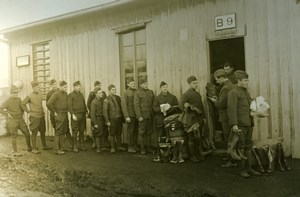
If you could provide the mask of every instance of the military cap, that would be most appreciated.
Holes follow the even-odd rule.
[[[108,87],[109,92],[112,88],[115,88],[115,85],[112,84],[108,86]]]
[[[51,79],[50,81],[50,85],[52,85],[57,82],[55,79]]]
[[[63,80],[64,81],[60,81],[59,84],[60,86],[64,86],[67,85],[67,82]]]
[[[226,73],[224,69],[219,69],[214,72],[214,76],[215,78],[222,77],[226,76]]]
[[[73,86],[77,86],[81,84],[80,83],[79,81],[75,81],[73,84]]]
[[[167,85],[168,84],[164,81],[163,80],[160,84],[160,87]]]
[[[190,83],[194,81],[197,81],[197,78],[195,76],[191,76],[187,78],[187,82]]]
[[[248,79],[249,75],[244,71],[242,70],[238,70],[234,72],[235,79],[239,80],[240,79]]]
[[[94,83],[94,87],[98,85],[101,85],[100,81],[95,81]]]
[[[34,88],[40,85],[38,84],[40,83],[32,81],[31,84],[32,88]]]

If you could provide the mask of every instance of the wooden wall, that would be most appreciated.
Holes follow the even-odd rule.
[[[31,55],[31,44],[41,41],[50,40],[51,60],[51,76],[59,80],[64,79],[69,83],[70,90],[73,81],[78,80],[83,81],[84,93],[86,97],[92,88],[94,80],[100,80],[105,91],[109,84],[113,83],[120,89],[119,45],[118,36],[113,30],[117,28],[146,21],[147,57],[149,88],[158,93],[160,81],[165,80],[169,85],[169,90],[178,97],[187,89],[186,78],[192,74],[197,76],[199,80],[199,90],[201,94],[205,95],[205,86],[210,78],[210,69],[208,41],[212,40],[244,36],[245,46],[246,70],[250,76],[250,92],[253,97],[263,95],[271,105],[270,118],[255,119],[254,139],[258,140],[270,138],[284,137],[284,149],[289,154],[293,153],[293,157],[300,157],[299,101],[300,97],[299,90],[300,85],[297,79],[299,73],[299,49],[300,5],[294,0],[168,0],[161,1],[154,0],[147,0],[143,1],[137,1],[86,15],[43,25],[39,27],[13,33],[8,36],[11,41],[11,73],[12,80],[21,79],[26,83],[21,98],[30,92],[30,82],[32,78],[32,66],[16,68],[15,63],[15,57],[23,55]],[[214,16],[236,13],[237,23],[237,29],[217,34],[214,29]]]

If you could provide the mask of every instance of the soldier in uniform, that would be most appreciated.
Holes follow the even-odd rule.
[[[84,131],[86,127],[86,122],[87,108],[85,102],[84,96],[81,92],[81,85],[79,81],[77,81],[73,83],[74,90],[68,96],[68,108],[69,112],[71,115],[71,123],[73,142],[74,146],[73,147],[73,152],[78,152],[79,150],[86,151],[87,149],[83,146],[84,140]],[[77,141],[78,135],[79,133],[79,142]]]
[[[136,117],[134,109],[134,94],[136,91],[135,86],[135,82],[133,78],[128,78],[126,82],[128,87],[124,92],[121,98],[121,104],[124,117],[127,124],[128,144],[128,152],[131,153],[136,153],[137,149],[137,138],[138,132],[137,127],[138,123]]]
[[[56,124],[55,133],[55,142],[57,151],[55,152],[59,155],[65,154],[64,147],[65,136],[67,132],[69,132],[68,110],[67,99],[68,96],[67,91],[67,83],[64,81],[60,81],[59,84],[59,90],[54,93],[49,100],[48,99],[47,106],[48,108],[55,117],[55,126]]]
[[[90,93],[87,100],[87,107],[89,111],[89,117],[90,119],[90,115],[91,105],[92,101],[94,100],[96,96],[95,94],[95,90],[99,88],[101,89],[101,85],[100,81],[95,81],[94,84],[94,90],[90,92]],[[108,126],[104,125],[103,135],[105,139],[105,144],[107,144],[107,140],[108,134],[107,127]],[[94,136],[92,137],[93,143],[92,147],[95,148],[96,148],[95,140]],[[103,91],[103,95],[105,99],[107,97],[105,91]],[[104,146],[104,147],[101,148],[104,150],[110,150],[108,149]],[[92,131],[92,133],[94,133],[93,130],[93,125],[91,125]]]
[[[188,147],[190,156],[190,161],[194,162],[195,163],[199,162],[199,160],[196,155],[196,152],[195,137],[193,132],[189,132],[190,128],[196,123],[199,123],[201,126],[206,121],[204,107],[202,102],[202,98],[200,94],[197,90],[198,86],[198,82],[196,77],[195,76],[191,76],[187,78],[187,81],[189,85],[189,89],[182,95],[179,106],[181,110],[185,113],[185,119],[183,123],[184,127],[184,129],[188,134]],[[199,156],[202,161],[204,158],[202,154],[201,145],[198,147],[200,152]]]
[[[105,142],[103,134],[104,130],[104,126],[105,124],[103,112],[104,98],[105,100],[103,90],[100,89],[102,88],[96,88],[94,91],[96,96],[92,102],[91,104],[90,113],[91,121],[94,128],[93,131],[93,136],[95,137],[96,151],[97,153],[101,153],[102,150],[105,146]]]
[[[40,93],[40,87],[38,82],[31,82],[33,92],[22,101],[22,106],[23,110],[30,114],[30,115],[29,119],[30,123],[29,127],[32,133],[32,152],[36,154],[40,153],[40,152],[37,147],[36,142],[37,133],[40,132],[41,140],[43,148],[41,149],[46,150],[50,150],[51,148],[46,145],[46,139],[45,135],[46,129],[45,123],[44,110],[42,105],[43,97]],[[26,105],[29,104],[29,106],[30,110],[29,110]]]
[[[121,140],[122,128],[122,124],[124,121],[124,119],[121,106],[121,99],[120,97],[116,95],[116,87],[113,85],[109,85],[108,90],[109,90],[109,94],[105,100],[104,101],[104,116],[105,122],[109,129],[109,140],[111,148],[111,153],[115,153],[115,140],[117,143],[117,150],[121,151],[125,151],[126,150],[122,145]]]
[[[236,85],[237,81],[234,74],[234,69],[231,63],[229,62],[225,62],[224,67],[223,67],[228,78],[234,85],[235,83]]]
[[[32,151],[32,149],[30,141],[30,134],[28,130],[27,126],[23,118],[23,112],[24,112],[21,105],[22,100],[18,97],[18,90],[16,86],[11,86],[10,90],[11,96],[1,105],[0,109],[0,113],[7,116],[7,126],[11,133],[13,150],[14,150],[14,155],[19,156],[20,154],[18,153],[17,144],[16,138],[17,138],[18,129],[20,129],[23,134],[24,134],[27,146],[27,151]]]
[[[166,117],[175,113],[178,111],[178,101],[176,97],[168,91],[168,85],[166,82],[162,81],[160,84],[161,93],[157,95],[155,99],[154,98],[153,110],[155,114],[155,120],[156,126],[158,133],[158,137],[165,137],[166,135],[166,131],[164,126],[163,121]],[[158,156],[153,160],[156,161],[160,161],[159,151],[158,153],[157,151]],[[164,107],[161,107],[161,105],[167,105],[169,109],[165,111]]]
[[[57,81],[55,79],[51,79],[50,82],[51,90],[47,93],[46,98],[46,103],[47,103],[49,99],[50,99],[54,92],[56,92],[58,89],[57,85]],[[55,124],[55,117],[53,113],[52,114],[50,110],[50,120],[53,127],[55,130],[56,125]]]
[[[152,123],[153,125],[153,109],[154,95],[153,91],[148,89],[148,82],[144,79],[143,78],[139,80],[139,84],[140,88],[134,93],[134,107],[136,116],[139,122],[138,131],[138,137],[140,142],[141,150],[141,154],[144,155],[146,154],[146,151],[151,153],[152,152],[151,145]],[[146,145],[146,150],[145,147],[145,143]]]
[[[223,135],[224,142],[228,143],[229,133],[230,129],[228,124],[227,105],[227,96],[228,92],[234,88],[234,86],[230,80],[228,78],[224,69],[220,69],[214,72],[214,77],[216,81],[221,87],[219,94],[218,99],[214,98],[215,97],[209,98],[209,99],[214,102],[215,106],[218,108],[219,112],[219,121],[222,125]],[[221,166],[224,167],[229,167],[236,166],[236,165],[230,158],[227,163]],[[234,155],[233,153],[233,159],[241,160],[239,159],[241,158],[237,155],[236,151]]]
[[[235,146],[239,137],[239,143],[238,147],[241,151],[241,152],[245,154],[247,158],[240,161],[240,165],[241,169],[240,176],[247,178],[251,177],[249,173],[256,175],[260,175],[260,173],[252,169],[252,156],[251,151],[253,143],[252,138],[252,133],[254,124],[253,119],[250,115],[250,106],[251,100],[250,95],[247,89],[249,81],[247,72],[240,70],[238,70],[234,73],[238,83],[236,87],[231,90],[228,94],[227,109],[229,121],[229,126],[231,129],[231,131],[229,139],[229,143],[233,143],[233,145],[228,147],[228,149]],[[230,153],[234,150],[229,150]]]

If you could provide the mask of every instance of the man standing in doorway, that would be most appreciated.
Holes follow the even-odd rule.
[[[134,94],[137,90],[135,88],[135,82],[133,78],[129,78],[126,80],[128,88],[125,90],[121,100],[122,109],[125,120],[127,124],[128,144],[128,152],[131,153],[136,153],[137,149],[137,134],[138,136],[137,125],[138,123],[136,117],[134,109]]]
[[[153,91],[148,89],[148,81],[143,78],[139,80],[139,84],[140,88],[134,93],[134,107],[136,116],[139,122],[139,126],[138,137],[140,142],[141,150],[141,154],[145,156],[146,152],[152,153],[151,144],[152,125],[153,123],[153,113],[152,109],[154,100],[154,95]],[[145,146],[146,144],[146,148],[145,150]]]
[[[222,125],[223,135],[224,142],[230,146],[228,143],[229,133],[230,129],[228,124],[227,105],[227,98],[228,92],[232,90],[234,86],[227,76],[224,69],[220,69],[214,72],[214,77],[216,81],[221,87],[219,94],[218,99],[214,98],[215,97],[209,98],[215,105],[218,109],[219,113],[219,121]],[[237,165],[233,163],[230,158],[227,163],[221,166],[224,167],[230,167],[235,166]],[[240,157],[237,155],[236,151],[234,155],[233,153],[233,159],[240,160]]]
[[[206,121],[204,107],[202,102],[202,98],[200,94],[197,90],[198,86],[198,81],[196,77],[195,76],[191,76],[187,78],[187,81],[189,85],[189,89],[183,94],[179,105],[180,109],[185,113],[186,117],[184,123],[183,121],[184,129],[188,134],[188,147],[190,156],[190,160],[194,163],[196,163],[200,162],[196,155],[196,149],[194,132],[189,132],[190,128],[196,123],[199,123],[199,125],[204,125],[202,124]],[[204,157],[201,153],[202,151],[202,147],[201,142],[198,148],[197,146],[197,150],[199,147],[199,156],[202,161]]]
[[[73,142],[74,146],[73,148],[73,152],[78,152],[79,150],[84,151],[88,150],[83,146],[84,140],[84,131],[86,127],[86,120],[87,108],[85,102],[84,96],[81,92],[81,85],[79,81],[77,81],[73,83],[74,90],[68,96],[68,109],[71,115],[71,123]],[[79,133],[79,141],[78,143],[77,139]]]
[[[225,62],[224,67],[225,72],[229,80],[234,84],[238,83],[237,82],[236,78],[235,80],[234,69],[231,63],[229,62]]]
[[[250,95],[247,89],[249,81],[247,72],[240,70],[234,72],[235,77],[237,80],[237,86],[231,90],[228,94],[228,98],[227,109],[229,121],[229,126],[231,129],[230,137],[229,140],[236,138],[239,138],[239,142],[238,147],[241,151],[241,152],[246,154],[247,160],[242,159],[240,162],[241,171],[240,174],[243,178],[247,178],[251,177],[249,173],[256,175],[260,175],[260,173],[252,169],[252,156],[251,151],[253,144],[252,137],[253,125],[254,127],[253,119],[250,115],[250,106],[251,100]],[[234,144],[231,146],[235,146],[235,143],[229,142]]]
[[[29,119],[30,123],[29,127],[32,133],[32,152],[36,154],[40,153],[40,152],[37,147],[36,142],[37,133],[40,132],[42,145],[43,146],[42,150],[50,150],[51,148],[46,145],[46,139],[45,135],[46,129],[45,123],[44,110],[42,104],[43,100],[43,96],[40,93],[40,87],[38,82],[31,82],[33,92],[22,101],[22,106],[23,110],[30,114],[30,115]],[[29,110],[26,105],[29,104],[29,106],[30,110]]]

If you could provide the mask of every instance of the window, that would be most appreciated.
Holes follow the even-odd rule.
[[[128,33],[120,34],[120,53],[121,75],[121,85],[123,91],[127,87],[126,80],[129,78],[134,78],[135,81],[137,85],[135,86],[138,86],[138,82],[140,78],[147,78],[146,52],[146,34],[145,29],[137,29],[139,30],[135,30]]]
[[[50,55],[49,42],[44,42],[42,43],[34,44],[33,47],[33,81],[38,82],[40,85],[42,94],[44,95],[44,99],[49,88],[50,68]]]

